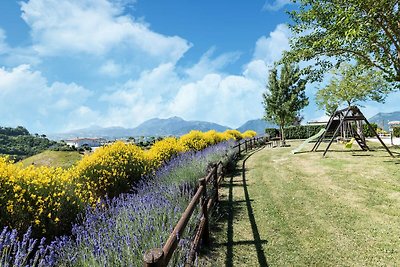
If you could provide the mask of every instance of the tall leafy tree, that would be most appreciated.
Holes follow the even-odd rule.
[[[284,143],[285,140],[285,135],[284,130],[285,126],[295,123],[299,117],[299,113],[308,103],[308,97],[306,97],[305,92],[306,80],[301,78],[301,72],[298,66],[290,64],[284,64],[281,69],[279,77],[278,75],[278,71],[276,67],[270,70],[268,82],[266,86],[267,90],[263,95],[263,103],[265,110],[265,119],[279,125],[281,134],[281,138]]]
[[[338,69],[334,69],[332,78],[328,84],[317,92],[316,97],[316,102],[320,109],[325,109],[327,114],[331,115],[337,108],[343,104],[350,106],[357,103],[371,100],[383,103],[387,95],[390,91],[390,84],[384,79],[381,71],[370,69],[360,65],[353,65],[342,63]]]
[[[332,61],[333,57],[339,62],[354,59],[359,63],[372,68],[379,69],[384,75],[385,79],[400,88],[400,13],[399,0],[291,0],[299,4],[299,9],[290,13],[294,23],[291,28],[297,36],[291,40],[291,50],[285,55],[284,60],[292,61],[309,60],[313,59],[317,62],[312,67],[313,73],[321,74],[328,68],[333,67]]]

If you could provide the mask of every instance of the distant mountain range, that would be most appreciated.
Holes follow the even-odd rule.
[[[239,130],[241,132],[243,132],[249,130],[253,130],[257,132],[258,134],[262,134],[264,133],[266,128],[277,128],[277,126],[275,124],[269,123],[262,119],[257,119],[253,120],[250,120],[248,121],[238,128],[236,129]]]
[[[170,135],[179,136],[187,133],[192,130],[198,130],[202,131],[215,130],[221,132],[232,128],[215,123],[203,121],[187,121],[179,117],[170,117],[172,118],[164,119],[155,118],[146,121],[134,128],[110,127],[102,128],[104,127],[94,126],[64,133],[54,134],[48,134],[48,137],[54,140],[63,140],[81,137],[95,137],[104,138],[109,140],[133,136],[166,136]],[[242,132],[249,130],[253,130],[260,134],[264,133],[264,129],[267,127],[273,127],[273,125],[268,123],[261,119],[257,119],[248,121],[237,129]]]
[[[391,121],[400,121],[400,111],[394,111],[396,112],[386,113],[379,113],[368,119],[369,122],[372,123],[376,123],[379,127],[383,127],[384,130],[388,130],[389,129],[388,122]]]

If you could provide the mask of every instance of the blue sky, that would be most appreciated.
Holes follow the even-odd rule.
[[[61,132],[93,125],[133,127],[150,118],[180,116],[187,120],[206,120],[237,128],[247,120],[263,117],[263,108],[261,102],[267,79],[268,67],[281,56],[282,51],[289,48],[288,41],[291,35],[286,25],[290,20],[284,10],[294,7],[286,0],[254,0],[250,1],[206,0],[201,1],[163,0],[28,0],[23,1],[5,0],[0,2],[0,126],[26,126],[31,132],[46,133]],[[397,93],[390,96],[386,104],[365,103],[365,113],[370,116],[380,111],[384,112],[396,111],[400,98]],[[306,120],[320,118],[325,112],[316,109],[313,100],[317,85],[310,85],[306,91],[312,103],[303,112]]]

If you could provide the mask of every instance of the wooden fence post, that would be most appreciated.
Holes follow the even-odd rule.
[[[239,157],[241,154],[241,143],[239,141],[239,146],[238,144],[239,150]]]
[[[163,258],[164,254],[162,249],[160,248],[156,248],[154,249],[148,250],[144,255],[144,267],[163,267]]]
[[[208,202],[206,186],[206,181],[204,178],[199,180],[200,184],[204,186],[203,197],[202,195],[201,202],[202,211],[204,218],[205,222],[204,224],[204,228],[202,236],[203,244],[206,246],[210,246],[209,225],[208,211],[207,208]]]
[[[245,140],[244,144],[245,142],[245,151],[246,153],[248,149],[247,144],[247,140]]]
[[[214,175],[213,173],[214,181],[215,194],[215,202],[217,203],[219,202],[218,189],[219,185],[218,184],[218,164],[214,164],[214,170],[213,168]]]

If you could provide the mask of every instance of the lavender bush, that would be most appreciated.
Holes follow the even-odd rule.
[[[146,250],[163,246],[186,207],[193,194],[199,178],[205,176],[208,165],[212,162],[217,162],[222,159],[226,162],[230,160],[236,152],[232,150],[232,142],[226,142],[208,148],[199,152],[189,152],[179,155],[157,170],[153,175],[144,178],[132,189],[133,193],[125,194],[113,199],[105,199],[94,208],[88,208],[78,224],[73,227],[71,236],[59,238],[54,241],[48,246],[44,246],[44,238],[38,245],[36,240],[31,239],[29,230],[24,236],[22,241],[18,241],[16,232],[4,229],[0,237],[0,266],[142,266],[143,255]],[[171,266],[178,266],[183,265],[190,242],[187,238],[181,238],[177,251],[171,261]],[[185,231],[179,235],[189,237],[193,235],[197,218],[193,216]]]

